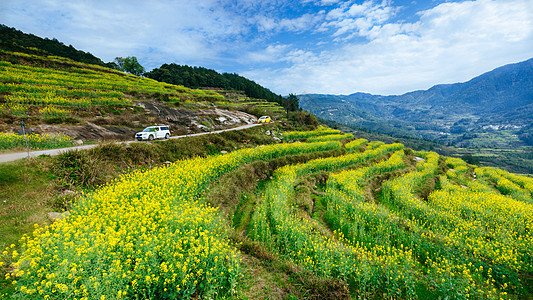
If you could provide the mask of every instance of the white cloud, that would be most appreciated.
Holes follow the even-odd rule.
[[[300,2],[305,3],[313,3],[316,5],[324,6],[328,6],[336,4],[342,1],[342,0],[307,0],[303,0]]]
[[[379,25],[356,24],[343,21],[330,25],[338,27],[338,34],[348,33],[354,26],[370,40],[366,43],[347,44],[329,52],[321,54],[314,59],[302,60],[283,70],[276,70],[269,74],[249,73],[259,82],[264,84],[268,82],[273,89],[286,93],[291,92],[342,93],[346,94],[360,91],[381,94],[398,94],[418,89],[425,89],[439,83],[450,83],[464,81],[505,64],[533,58],[533,6],[530,0],[514,0],[502,1],[480,0],[451,3],[445,3],[420,13],[420,20],[414,23],[387,23]]]
[[[275,62],[284,60],[287,52],[290,49],[288,45],[270,45],[267,47],[259,51],[250,52],[244,57],[244,61],[257,62]]]
[[[106,61],[111,61],[117,56],[137,56],[143,65],[148,69],[167,63],[174,62],[182,64],[204,65],[223,60],[228,51],[233,51],[249,30],[246,19],[240,18],[235,11],[226,11],[218,0],[186,1],[125,1],[109,1],[101,5],[88,1],[47,0],[39,2],[31,0],[18,0],[6,5],[9,12],[6,19],[6,25],[44,37],[53,37],[67,44],[73,44],[76,48],[90,52]]]
[[[364,15],[366,11],[367,12],[370,11],[375,10],[374,6],[372,2],[373,1],[365,1],[364,3],[360,4],[354,4],[346,11],[347,15],[352,16]]]
[[[114,0],[97,7],[92,1],[43,0],[5,0],[0,2],[0,17],[6,25],[44,37],[54,37],[79,49],[90,52],[106,61],[111,61],[116,56],[137,56],[143,65],[149,69],[167,63],[196,65],[240,73],[266,86],[277,93],[301,92],[348,93],[359,91],[378,93],[401,93],[415,89],[429,88],[432,84],[462,81],[504,64],[527,59],[533,57],[533,0],[489,0],[463,1],[444,3],[418,14],[409,22],[396,21],[399,13],[407,11],[393,5],[395,1],[374,1],[302,0],[298,3],[279,0],[236,0],[166,1]]]
[[[524,0],[520,1],[502,1],[480,0],[478,1],[468,1],[461,3],[446,3],[438,6],[431,10],[425,11],[420,13],[421,19],[421,32],[427,35],[438,37],[442,40],[447,40],[452,43],[457,40],[467,40],[470,38],[477,40],[484,40],[497,39],[494,41],[519,41],[531,35],[533,23],[532,15],[533,11],[533,2]]]
[[[266,17],[267,16],[258,16],[256,19],[256,23],[258,27],[259,31],[268,32],[273,30],[277,28],[277,23],[275,19]]]
[[[326,6],[335,4],[339,2],[340,1],[342,0],[322,0],[321,2],[320,0],[320,5]]]
[[[276,19],[275,17],[271,17],[263,15],[255,16],[256,23],[259,31],[266,32],[279,32],[283,31],[292,32],[299,32],[308,30],[314,27],[322,18],[320,11],[318,14],[305,14],[297,18],[286,18]]]
[[[305,14],[298,18],[292,19],[283,19],[279,22],[280,28],[289,31],[302,31],[307,30],[315,26],[315,24],[322,18],[319,12],[319,15],[311,14]]]
[[[395,15],[396,9],[393,7],[386,1],[379,3],[370,0],[357,5],[357,3],[350,5],[346,4],[329,12],[326,17],[328,21],[322,24],[320,30],[324,32],[328,28],[336,29],[333,35],[337,41],[342,40],[347,40],[359,36],[368,38],[370,33],[374,27],[378,27]]]

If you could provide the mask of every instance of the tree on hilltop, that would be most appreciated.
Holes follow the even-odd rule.
[[[291,93],[287,98],[283,98],[282,104],[286,111],[288,116],[290,111],[295,111],[299,110],[299,100],[296,95],[295,95]]]
[[[118,66],[118,70],[129,73],[139,76],[143,74],[145,71],[144,67],[140,64],[135,56],[130,56],[125,58],[121,57],[116,57],[113,63],[117,65]]]

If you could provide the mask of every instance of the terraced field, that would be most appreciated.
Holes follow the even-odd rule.
[[[357,139],[327,128],[319,128],[312,132],[285,132],[285,143],[238,150],[226,154],[175,162],[169,166],[129,174],[79,199],[68,218],[44,228],[36,228],[34,235],[22,238],[22,251],[7,249],[4,253],[13,263],[6,277],[16,286],[15,299],[125,299],[230,298],[251,299],[266,298],[396,298],[521,299],[533,296],[533,198],[533,178],[520,176],[496,169],[471,166],[459,159],[442,157],[432,152],[415,152],[399,144],[387,144]]]
[[[85,141],[103,139],[129,139],[137,132],[149,125],[158,124],[168,124],[174,130],[173,134],[196,132],[206,129],[218,129],[234,125],[226,123],[243,121],[231,120],[225,123],[229,117],[220,117],[227,111],[244,111],[250,107],[254,109],[251,113],[272,115],[275,120],[286,119],[286,114],[280,105],[263,100],[237,99],[226,97],[214,90],[202,89],[192,89],[181,86],[159,82],[148,78],[136,76],[105,67],[80,63],[66,58],[51,56],[44,56],[15,52],[0,49],[0,151],[25,151],[26,143],[19,132],[23,122],[27,130],[31,128],[36,132],[30,138],[27,146],[33,149],[46,149],[73,145],[76,139]],[[158,108],[150,105],[152,112],[141,103],[158,103]],[[96,136],[80,137],[88,131],[94,131]],[[225,109],[220,114],[214,113],[219,109]],[[239,94],[239,92],[227,91],[228,94]],[[94,129],[96,124],[102,128]]]
[[[263,99],[255,99],[247,97],[239,97],[236,102],[244,107],[248,107],[253,108],[261,112],[261,114],[271,116],[275,120],[279,120],[285,117],[286,113],[284,109],[279,105],[277,103],[269,102]]]
[[[71,107],[89,107],[103,105],[131,105],[131,97],[125,96],[138,94],[151,95],[155,94],[161,95],[169,101],[195,100],[196,101],[209,100],[213,101],[225,98],[213,91],[190,89],[185,87],[161,83],[154,80],[133,75],[94,65],[83,64],[59,57],[47,57],[2,51],[2,54],[21,59],[30,59],[39,61],[43,64],[49,65],[55,62],[63,65],[59,67],[42,67],[13,64],[8,61],[0,61],[0,79],[2,83],[0,91],[6,93],[5,102],[9,104],[34,105],[49,105]]]

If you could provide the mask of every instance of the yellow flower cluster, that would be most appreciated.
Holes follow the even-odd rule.
[[[446,176],[440,176],[441,187],[429,195],[427,202],[422,201],[416,194],[421,186],[433,178],[438,164],[438,155],[431,153],[417,153],[428,160],[419,162],[416,171],[388,182],[382,187],[389,202],[377,204],[366,194],[365,189],[375,170],[394,171],[383,167],[396,165],[400,169],[402,163],[395,154],[386,162],[361,169],[344,172],[330,176],[327,189],[328,209],[324,217],[332,229],[340,230],[352,244],[373,247],[387,245],[393,249],[409,249],[400,260],[411,262],[413,276],[405,283],[397,282],[406,286],[424,286],[442,296],[452,295],[460,298],[479,297],[494,298],[504,297],[513,284],[503,279],[521,271],[531,269],[531,256],[526,249],[532,238],[526,236],[528,219],[517,220],[517,216],[527,216],[529,208],[510,199],[501,199],[492,191],[481,193],[448,181]],[[465,162],[448,160],[447,164],[456,168],[452,179],[462,181],[469,177]],[[495,283],[493,268],[484,271],[480,261],[499,268],[500,283]],[[412,297],[408,294],[401,294],[401,298]],[[481,183],[468,179],[476,186]],[[504,214],[505,209],[512,209]]]
[[[466,164],[463,160],[459,158],[447,157],[445,161],[446,164],[450,169],[447,170],[446,175],[448,179],[453,180],[457,183],[464,185],[469,185],[471,181],[469,172],[471,172]]]
[[[348,280],[359,291],[359,295],[372,298],[384,296],[396,298],[409,298],[416,297],[415,288],[418,283],[417,279],[420,275],[420,268],[410,249],[402,244],[395,245],[390,234],[396,227],[395,219],[386,208],[369,201],[366,191],[366,187],[374,177],[405,168],[404,152],[401,150],[396,152],[387,160],[367,167],[340,172],[329,177],[326,190],[327,208],[324,219],[332,229],[336,230],[339,235],[343,237],[344,242],[359,250],[353,253],[356,269]],[[384,294],[376,295],[376,290],[384,290]]]
[[[22,103],[32,105],[45,105],[50,104],[63,106],[80,107],[86,108],[87,107],[91,107],[97,105],[130,105],[132,100],[126,100],[121,98],[107,97],[95,97],[91,98],[83,97],[64,97],[50,91],[45,93],[32,93],[32,94],[21,92],[17,92],[5,97],[6,101],[12,103]]]
[[[436,212],[431,226],[434,233],[443,237],[444,242],[451,247],[460,249],[476,260],[487,260],[494,264],[507,267],[509,271],[529,270],[533,269],[533,254],[529,252],[533,238],[530,233],[533,222],[533,206],[493,192],[478,192],[451,185],[447,189],[436,191],[429,196],[429,203]]]
[[[33,134],[28,134],[26,137],[30,148],[34,150],[43,149],[48,149],[66,147],[73,145],[73,141],[68,136],[64,135]],[[19,148],[26,148],[25,140],[23,135],[7,133],[0,133],[0,150],[14,149]]]
[[[366,202],[367,197],[365,188],[374,177],[385,173],[404,168],[405,166],[403,149],[396,152],[387,160],[368,167],[345,171],[336,174],[332,174],[329,178],[326,193],[329,197],[327,210],[324,217],[332,228],[342,231],[345,237],[355,236],[359,234],[364,234],[365,228],[373,230],[373,226],[365,226],[360,228],[361,224],[369,224],[368,221],[363,221],[366,214],[364,211],[377,209],[377,207],[371,203]]]
[[[405,210],[410,216],[417,218],[420,216],[425,216],[428,210],[427,208],[427,204],[414,195],[417,189],[427,181],[432,179],[436,174],[438,165],[439,155],[433,152],[418,154],[426,157],[426,160],[418,162],[416,166],[417,170],[418,171],[405,174],[405,175],[390,181],[385,182],[382,187],[384,200],[394,206],[401,210]]]
[[[0,91],[4,92],[8,92],[11,94],[33,94],[31,95],[40,94],[49,94],[51,93],[60,96],[72,97],[73,96],[80,97],[99,98],[120,98],[125,97],[123,93],[118,91],[96,90],[76,88],[63,87],[59,86],[42,84],[38,85],[23,84],[15,83],[6,83],[0,86]]]
[[[345,144],[345,148],[347,151],[352,152],[357,150],[362,146],[364,145],[369,141],[361,137],[361,139],[355,139],[355,140]]]
[[[476,168],[475,173],[481,178],[486,178],[496,185],[496,187],[502,194],[507,195],[519,200],[533,204],[533,178],[518,175],[494,168],[487,167],[483,168]]]
[[[307,139],[307,142],[317,142],[341,140],[351,139],[354,137],[353,134],[330,134],[332,135],[327,135],[321,136],[311,137]]]
[[[367,148],[368,150],[376,148],[384,144],[384,142],[380,141],[373,141],[368,143]]]
[[[336,276],[344,279],[354,276],[354,272],[358,272],[356,268],[358,259],[356,253],[368,253],[361,246],[342,243],[342,237],[335,238],[322,234],[324,231],[316,220],[307,218],[294,213],[289,203],[289,199],[293,193],[293,186],[298,177],[309,173],[321,171],[329,171],[352,166],[384,157],[386,154],[403,148],[402,144],[392,144],[362,153],[312,160],[303,164],[282,167],[275,172],[274,178],[267,188],[263,197],[264,199],[256,209],[252,218],[252,223],[250,229],[250,237],[262,242],[268,247],[279,252],[297,263],[321,276]],[[374,262],[368,264],[381,265],[384,261],[368,254],[363,257]]]
[[[198,297],[203,298],[219,298],[232,293],[240,275],[239,259],[236,250],[230,245],[224,223],[220,218],[216,209],[202,203],[202,193],[210,182],[246,163],[259,160],[267,160],[284,155],[335,149],[342,147],[339,142],[303,143],[273,145],[240,150],[224,155],[179,161],[167,167],[157,168],[144,172],[139,171],[131,173],[83,198],[78,200],[69,217],[44,228],[36,228],[33,237],[23,237],[22,254],[13,252],[15,270],[7,276],[15,279],[19,299],[47,298],[56,299],[88,297],[92,299],[109,298],[172,299]]]
[[[9,104],[0,104],[0,113],[6,114],[19,115],[23,115],[27,113],[28,109],[28,107],[24,105],[21,105],[16,103],[13,103]]]
[[[124,97],[123,93],[137,93],[166,95],[181,98],[188,98],[217,101],[223,97],[215,91],[205,90],[196,90],[159,82],[154,80],[114,71],[109,69],[97,68],[97,66],[72,67],[67,71],[18,65],[3,61],[0,65],[0,79],[2,86],[0,90],[12,93],[8,100],[13,102],[37,104],[51,104],[86,107],[90,105],[131,105],[131,100]]]
[[[70,113],[70,111],[56,107],[56,106],[49,105],[39,109],[39,113],[40,113],[42,117],[47,118],[59,117],[62,118],[67,117]]]
[[[292,131],[284,133],[284,140],[306,139],[312,137],[328,135],[333,134],[338,134],[342,133],[338,130],[331,129],[327,127],[321,126],[319,126],[316,130],[310,131]]]
[[[341,279],[349,285],[350,292],[361,298],[436,298],[481,299],[520,298],[531,289],[521,276],[533,272],[533,228],[532,179],[492,168],[474,168],[460,159],[440,156],[432,152],[415,152],[416,160],[405,152],[401,144],[387,144],[359,139],[346,144],[346,154],[278,168],[266,186],[261,201],[257,201],[247,235],[286,260],[321,277]],[[239,150],[229,154],[179,161],[167,167],[132,173],[79,199],[68,218],[45,228],[37,228],[33,237],[23,237],[21,254],[11,250],[15,270],[7,275],[17,287],[15,298],[39,299],[44,298],[131,299],[220,298],[232,296],[241,274],[240,256],[228,238],[227,223],[214,208],[206,204],[205,189],[221,176],[253,161],[266,161],[286,155],[342,149],[341,141],[311,143],[289,143]],[[329,173],[326,185],[317,187],[322,193],[318,193],[310,210],[302,210],[296,203],[299,196],[296,187],[319,174]],[[321,136],[314,131],[299,135]],[[323,136],[339,135],[331,132]],[[317,131],[330,131],[323,127]]]

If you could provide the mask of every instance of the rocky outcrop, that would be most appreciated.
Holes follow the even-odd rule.
[[[136,115],[112,116],[103,117],[98,116],[88,120],[84,120],[83,125],[55,125],[43,124],[35,125],[27,129],[27,133],[50,134],[61,134],[69,136],[78,144],[88,141],[115,140],[132,140],[135,134],[141,128],[152,125],[169,125],[171,130],[172,135],[178,135],[212,131],[235,127],[242,125],[255,123],[258,119],[254,116],[240,111],[232,111],[213,107],[203,109],[193,110],[174,108],[159,102],[153,101],[138,101],[133,104],[143,108],[145,112]],[[129,120],[128,124],[117,122],[120,118]]]
[[[186,133],[193,133],[216,130],[233,127],[241,125],[255,123],[257,119],[255,116],[239,111],[233,111],[216,108],[209,108],[194,110],[190,110],[170,107],[162,103],[153,101],[139,101],[134,104],[145,109],[146,113],[157,117],[162,122],[171,126],[171,129],[176,129]]]

